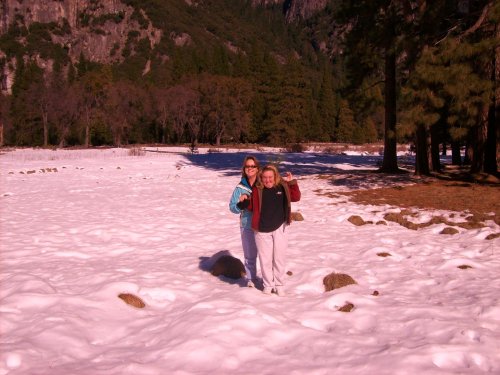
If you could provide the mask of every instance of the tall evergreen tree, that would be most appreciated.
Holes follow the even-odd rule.
[[[281,93],[282,72],[274,57],[270,55],[269,51],[261,49],[262,45],[257,43],[253,45],[251,55],[252,67],[251,65],[254,90],[253,99],[251,105],[253,124],[251,134],[251,138],[257,142],[269,142],[273,129],[273,114],[276,113]]]
[[[421,12],[429,17],[422,17],[422,24],[416,25],[414,30],[424,30],[420,47],[413,46],[413,54],[418,57],[414,68],[410,73],[408,84],[404,90],[405,96],[406,119],[414,122],[417,126],[416,137],[417,159],[416,172],[420,174],[429,173],[430,170],[439,170],[439,151],[436,146],[440,137],[448,131],[451,136],[454,152],[454,161],[458,163],[457,146],[465,139],[465,135],[474,132],[469,138],[474,146],[472,150],[473,169],[480,169],[479,165],[483,165],[488,115],[492,94],[491,69],[486,74],[484,67],[490,62],[495,43],[492,38],[485,37],[481,31],[483,27],[488,28],[488,14],[494,19],[492,2],[474,2],[475,12],[463,6],[469,3],[457,4],[444,4],[440,2],[430,11]],[[435,31],[447,31],[444,35]],[[417,48],[421,49],[419,53],[414,52]]]
[[[286,65],[283,66],[283,78],[280,91],[278,94],[276,105],[272,109],[271,116],[272,126],[270,139],[272,143],[280,145],[303,141],[304,140],[311,122],[312,108],[311,109],[312,96],[310,84],[307,81],[302,67],[299,61],[295,58],[291,57]]]
[[[5,139],[4,137],[6,133],[8,133],[11,124],[9,112],[10,112],[10,97],[6,95],[0,94],[0,147],[3,147],[5,143]]]
[[[336,126],[336,121],[338,110],[338,99],[334,91],[333,84],[333,76],[330,64],[325,64],[323,71],[322,78],[317,107],[317,112],[319,119],[319,125],[316,131],[310,138],[325,141],[329,141],[333,140]]]
[[[13,123],[13,144],[22,146],[38,145],[43,145],[44,141],[44,135],[43,126],[40,125],[41,121],[39,109],[36,103],[32,100],[36,90],[34,86],[44,82],[43,71],[35,62],[30,60],[25,64],[23,59],[19,58],[14,81],[12,88],[11,116]]]
[[[335,141],[342,142],[351,142],[353,138],[354,132],[355,127],[356,129],[356,124],[354,119],[354,115],[349,107],[349,103],[345,100],[341,100],[340,104],[338,117],[337,122],[337,127],[335,133]]]
[[[384,105],[385,109],[384,154],[381,171],[393,173],[398,171],[396,148],[397,143],[396,130],[397,67],[396,61],[401,52],[401,35],[404,29],[404,25],[401,21],[405,19],[405,12],[404,2],[395,2],[388,0],[380,0],[370,1],[347,1],[342,3],[337,14],[339,22],[343,23],[348,31],[346,42],[353,63],[349,66],[353,72],[355,80],[350,84],[356,84],[366,76],[380,72],[384,83]],[[383,58],[377,59],[377,55]]]

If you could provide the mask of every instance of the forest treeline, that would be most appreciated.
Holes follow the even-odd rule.
[[[500,5],[493,1],[330,1],[324,9],[311,18],[292,25],[286,24],[280,7],[252,8],[249,2],[222,1],[217,2],[218,23],[195,14],[199,24],[205,21],[210,32],[245,47],[231,51],[222,43],[208,42],[194,32],[192,45],[175,46],[166,38],[156,47],[129,34],[130,48],[123,51],[124,60],[121,64],[107,65],[89,61],[83,55],[73,64],[59,46],[51,43],[50,32],[68,32],[67,25],[15,24],[0,39],[0,48],[8,56],[18,56],[12,95],[1,95],[2,145],[29,146],[118,145],[154,143],[253,143],[283,145],[305,142],[348,142],[358,144],[384,139],[383,172],[397,172],[396,142],[414,142],[417,151],[416,173],[424,174],[441,169],[438,152],[446,145],[452,148],[454,164],[470,163],[472,172],[498,173],[500,47],[499,34]],[[167,9],[161,0],[140,1],[126,0],[127,4],[143,10],[168,36]],[[37,54],[53,62],[51,70],[42,69],[34,58],[26,58]],[[247,20],[241,23],[223,26],[224,19]],[[333,41],[329,49],[322,44],[323,39]],[[464,146],[467,150],[465,161],[459,155]],[[20,34],[26,36],[24,44],[18,42]]]

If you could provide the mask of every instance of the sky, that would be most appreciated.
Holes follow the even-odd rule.
[[[459,231],[456,235],[440,235],[444,223],[412,231],[391,221],[384,225],[356,226],[347,221],[352,214],[377,223],[388,212],[400,212],[396,207],[353,204],[337,192],[405,183],[397,180],[352,180],[345,174],[354,169],[376,169],[380,155],[304,153],[280,153],[270,149],[188,153],[186,148],[153,148],[135,157],[126,148],[78,150],[3,149],[0,162],[0,374],[134,374],[392,374],[500,374],[500,238],[486,240],[487,235],[500,232],[498,226],[490,220],[485,228]],[[246,154],[254,154],[263,163],[277,163],[281,172],[291,171],[298,181],[303,197],[291,207],[305,218],[290,225],[287,258],[286,296],[266,295],[242,281],[210,275],[210,264],[223,253],[243,259],[237,216],[228,210],[229,197],[240,178],[240,167]],[[331,272],[348,274],[358,283],[325,293],[322,279]],[[423,222],[435,214],[449,215],[453,221],[461,217],[445,211],[418,210],[412,221]],[[141,298],[146,306],[141,309],[130,306],[116,296],[128,292]],[[350,313],[337,310],[348,302],[355,306]],[[412,158],[401,155],[400,164]]]

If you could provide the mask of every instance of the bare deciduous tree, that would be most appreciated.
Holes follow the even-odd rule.
[[[170,117],[170,112],[169,110],[172,99],[173,90],[170,90],[166,88],[156,88],[156,87],[151,90],[152,104],[152,108],[153,116],[154,120],[160,124],[162,130],[161,133],[161,143],[166,143],[169,141],[168,134],[168,124]]]
[[[50,121],[54,124],[57,132],[58,143],[59,147],[65,147],[67,143],[67,138],[72,128],[76,127],[82,115],[83,106],[81,97],[77,86],[74,85],[70,86],[66,85],[62,87],[61,86],[59,91],[53,93],[52,99],[53,97],[52,109],[49,117]]]
[[[172,99],[169,103],[168,111],[173,122],[173,130],[178,140],[181,140],[184,134],[185,129],[188,129],[191,143],[197,143],[202,119],[201,113],[200,96],[199,92],[185,85],[178,85],[168,89],[168,96]]]
[[[135,121],[137,121],[140,115],[140,107],[139,102],[142,96],[138,87],[128,82],[121,81],[115,83],[108,88],[104,101],[104,109],[107,115],[106,117],[113,135],[113,141],[115,146],[121,146],[124,140],[128,143],[128,138],[123,139],[127,132]]]
[[[103,107],[107,88],[111,81],[111,73],[109,69],[104,69],[101,71],[93,71],[86,74],[79,80],[78,90],[82,100],[78,102],[81,105],[82,111],[81,111],[85,128],[85,137],[84,146],[88,148],[91,144],[91,130],[93,122],[98,118]]]
[[[251,98],[250,94],[251,90],[250,85],[243,79],[220,76],[204,76],[200,82],[200,88],[203,98],[203,111],[207,120],[209,133],[213,134],[216,145],[220,145],[222,137],[226,134],[228,137],[238,139],[247,131],[250,119],[248,108]]]

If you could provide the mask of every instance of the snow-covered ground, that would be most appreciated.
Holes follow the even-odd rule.
[[[381,156],[261,153],[253,151],[262,162],[278,162],[282,171],[291,170],[299,180],[303,198],[292,207],[303,214],[305,221],[292,223],[289,240],[287,297],[264,295],[260,290],[243,286],[242,282],[212,276],[202,265],[219,252],[228,252],[242,259],[237,216],[228,211],[228,200],[239,179],[242,158],[251,151],[187,154],[185,149],[163,149],[132,157],[126,149],[57,151],[24,149],[0,155],[0,374],[9,374],[249,374],[500,374],[500,239],[486,240],[486,235],[500,231],[492,221],[486,229],[464,230],[454,236],[439,234],[445,225],[434,225],[414,232],[397,224],[355,226],[346,219],[355,214],[366,220],[379,220],[392,208],[357,205],[327,194],[350,188],[347,184],[332,184],[332,179],[314,178],[321,173],[339,174],[348,169],[375,168]],[[358,284],[324,293],[323,278],[332,271],[351,275]],[[116,296],[121,293],[134,293],[147,304],[143,309],[131,307]],[[351,312],[337,311],[348,301],[355,306]],[[376,256],[383,251],[392,254],[388,257]],[[473,267],[460,270],[460,264]]]

